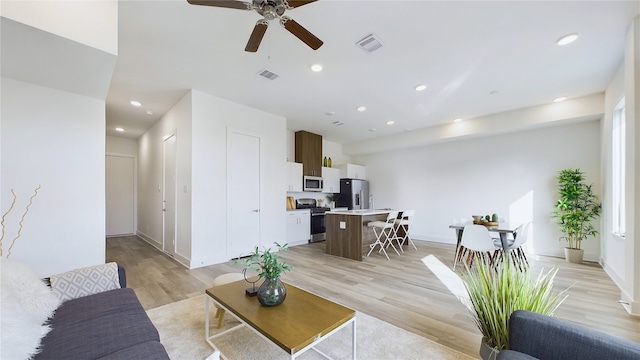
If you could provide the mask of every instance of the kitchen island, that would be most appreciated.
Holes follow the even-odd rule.
[[[364,209],[360,210],[354,210],[332,211],[326,213],[326,253],[331,255],[344,257],[350,259],[362,261],[363,257],[369,252],[371,244],[375,242],[376,238],[372,228],[368,226],[369,222],[376,221],[386,221],[388,214],[396,210],[388,209]]]

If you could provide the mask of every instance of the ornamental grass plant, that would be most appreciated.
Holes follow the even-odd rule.
[[[477,261],[472,268],[467,267],[466,271],[462,276],[463,281],[469,297],[471,314],[487,345],[499,351],[507,348],[509,341],[508,324],[511,314],[517,310],[526,310],[552,316],[557,308],[566,298],[566,289],[554,295],[553,286],[553,280],[558,270],[556,266],[548,272],[541,271],[535,279],[530,270],[519,271],[508,259],[509,254],[503,254],[503,260],[497,268],[488,261]]]

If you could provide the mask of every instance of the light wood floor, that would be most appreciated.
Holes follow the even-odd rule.
[[[325,255],[325,242],[293,247],[282,255],[293,269],[282,278],[289,283],[472,356],[477,357],[481,335],[473,324],[466,309],[420,260],[431,253],[446,265],[453,266],[454,245],[423,241],[415,241],[418,250],[408,249],[400,257],[390,253],[391,261],[375,253],[361,262]],[[145,309],[151,308],[202,294],[216,276],[230,272],[240,272],[242,267],[231,262],[190,270],[137,237],[107,238],[107,261],[116,261],[127,268],[128,287],[134,289]],[[640,318],[629,316],[618,302],[620,292],[598,264],[586,263],[579,265],[566,263],[563,259],[529,256],[534,272],[558,266],[559,270],[555,282],[557,290],[569,287],[568,298],[556,312],[556,316],[602,331],[635,341],[640,343]]]

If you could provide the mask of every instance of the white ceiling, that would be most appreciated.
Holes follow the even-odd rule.
[[[288,15],[325,42],[319,50],[313,51],[273,20],[257,53],[247,53],[244,48],[255,23],[260,17],[256,12],[191,5],[185,0],[119,1],[119,46],[117,63],[107,98],[107,134],[137,138],[191,89],[286,117],[289,129],[311,131],[337,143],[346,143],[395,134],[448,122],[455,118],[470,119],[479,116],[548,103],[560,95],[572,98],[604,91],[623,58],[625,34],[633,18],[640,13],[640,1],[408,1],[322,0],[287,11]],[[354,44],[372,32],[380,38],[385,46],[369,55]],[[556,46],[555,41],[562,36],[574,32],[580,35],[577,41],[564,47]],[[256,74],[265,68],[280,76],[271,82]],[[325,68],[319,73],[310,72],[309,65],[320,62]],[[414,86],[426,83],[427,91],[415,92]],[[131,107],[130,100],[143,102],[142,108]],[[355,111],[360,104],[368,107],[364,113]],[[116,133],[113,129],[120,126],[126,129],[125,133]],[[389,120],[396,121],[392,126],[384,124]],[[334,121],[343,122],[341,126],[332,125]]]

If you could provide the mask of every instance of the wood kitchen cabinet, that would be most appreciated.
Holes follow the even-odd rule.
[[[303,192],[303,165],[299,163],[293,162],[287,162],[288,170],[288,180],[287,191],[298,192]]]
[[[323,187],[323,193],[340,193],[340,169],[336,168],[322,167]]]
[[[310,210],[295,210],[287,211],[287,245],[292,246],[303,244],[307,244],[311,238]]]
[[[303,164],[303,176],[315,176],[319,177],[322,176],[321,170],[322,164],[322,136],[305,131],[297,131],[295,134],[295,162]]]
[[[367,167],[353,164],[345,164],[339,166],[341,173],[341,178],[358,179],[366,180],[366,168]]]

